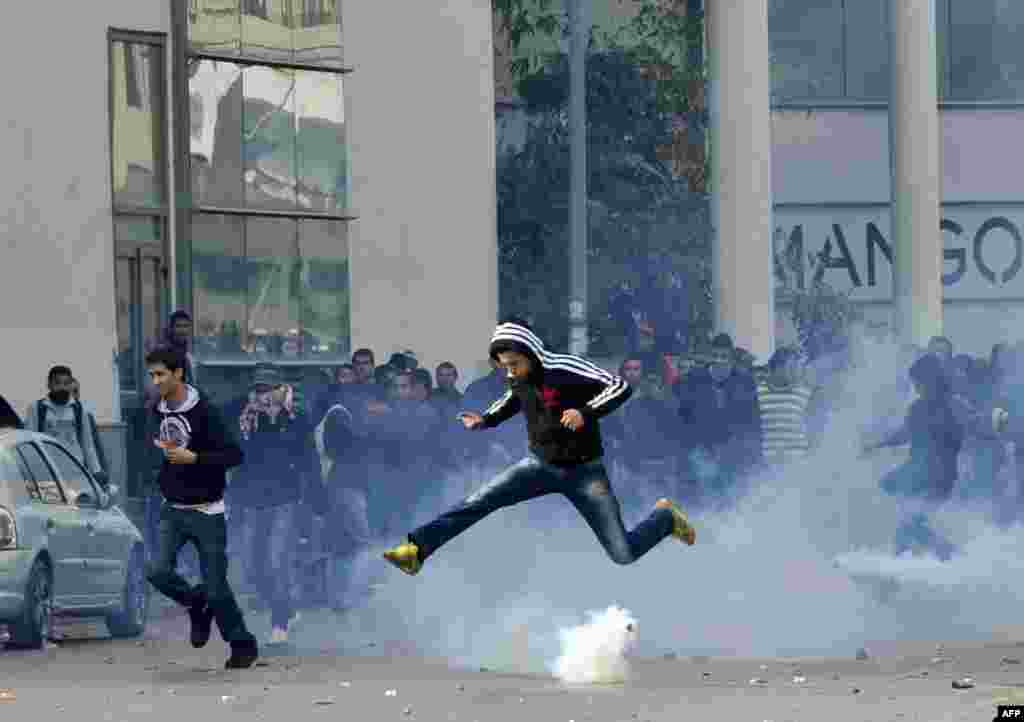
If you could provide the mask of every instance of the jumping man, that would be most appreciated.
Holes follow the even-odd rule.
[[[447,542],[498,509],[552,493],[564,494],[587,522],[612,560],[620,565],[633,563],[668,536],[674,536],[691,546],[695,541],[695,530],[680,507],[666,498],[658,501],[652,514],[632,531],[626,530],[602,460],[603,450],[598,420],[624,403],[633,392],[626,382],[578,356],[551,353],[525,323],[514,318],[498,325],[490,343],[489,355],[506,371],[510,389],[483,414],[463,412],[458,417],[469,430],[493,428],[522,411],[526,418],[531,454],[509,468],[446,513],[408,535],[407,541],[384,553],[384,558],[411,576],[419,572],[425,560]]]

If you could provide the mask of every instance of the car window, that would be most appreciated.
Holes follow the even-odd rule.
[[[41,501],[52,504],[65,504],[64,497],[60,486],[56,480],[55,475],[37,448],[32,443],[25,443],[18,446],[18,451],[35,481],[37,485]]]
[[[68,504],[75,505],[80,495],[86,492],[96,503],[100,498],[87,473],[78,461],[56,444],[44,442],[43,445],[48,455],[57,467],[60,482],[63,487]]]
[[[40,500],[38,488],[27,466],[19,454],[12,447],[0,448],[0,485],[10,485],[18,497],[25,496],[34,500]]]

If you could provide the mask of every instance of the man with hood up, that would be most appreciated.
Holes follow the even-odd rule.
[[[620,565],[633,563],[670,535],[693,545],[696,533],[681,508],[667,499],[658,500],[651,515],[630,532],[624,528],[618,501],[611,488],[604,464],[599,419],[616,409],[632,395],[628,384],[580,356],[551,353],[525,323],[516,318],[497,325],[488,353],[507,373],[509,389],[482,414],[464,411],[458,417],[469,430],[493,428],[522,411],[526,419],[531,454],[510,467],[446,513],[409,534],[407,540],[384,554],[384,558],[409,575],[418,573],[426,559],[447,542],[498,509],[552,493],[561,493],[569,499],[587,522],[612,560]]]

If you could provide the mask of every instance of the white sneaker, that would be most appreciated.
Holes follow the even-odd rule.
[[[275,627],[272,631],[269,644],[283,644],[288,642],[289,635],[286,629]]]

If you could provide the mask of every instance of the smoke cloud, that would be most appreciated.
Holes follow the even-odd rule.
[[[906,456],[901,450],[860,458],[860,437],[864,429],[899,423],[910,400],[905,384],[907,357],[892,348],[867,344],[870,364],[852,372],[819,450],[807,461],[755,479],[748,492],[727,511],[691,514],[699,534],[692,548],[670,538],[637,563],[622,567],[610,561],[582,519],[565,499],[553,495],[497,512],[438,551],[416,577],[405,576],[379,559],[385,545],[369,552],[378,561],[367,566],[381,583],[371,603],[335,624],[315,629],[312,635],[350,646],[368,638],[426,655],[446,657],[453,665],[550,676],[563,650],[563,632],[580,624],[589,612],[620,604],[639,624],[638,654],[775,656],[780,655],[847,656],[873,640],[974,640],[1015,622],[1024,593],[1023,529],[994,527],[986,509],[955,504],[932,515],[934,524],[960,548],[952,561],[894,556],[892,542],[901,512],[896,501],[879,491],[879,478]],[[487,476],[467,474],[451,479],[444,493],[409,517],[410,528],[448,507]],[[650,512],[656,498],[623,508],[628,527]],[[628,479],[611,479],[621,498],[631,498]],[[889,582],[856,580],[865,573],[889,575]]]

